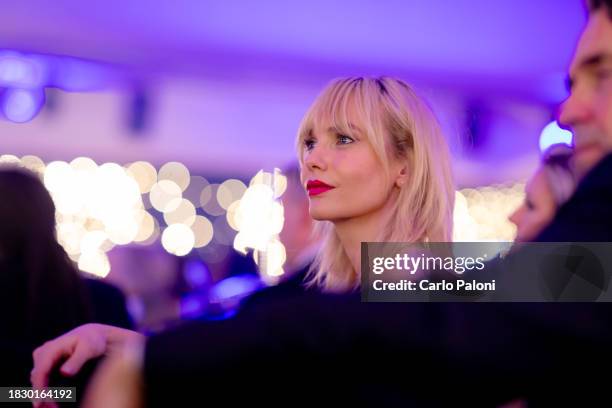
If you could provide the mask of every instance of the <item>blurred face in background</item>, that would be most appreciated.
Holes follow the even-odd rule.
[[[579,177],[583,176],[598,163],[601,159],[612,151],[612,20],[603,6],[601,9],[591,13],[586,27],[581,36],[573,59],[570,68],[569,77],[570,95],[562,105],[559,114],[559,120],[560,124],[572,130],[574,135],[576,171]]]
[[[517,229],[516,241],[521,242],[526,242],[534,240],[545,227],[551,222],[555,215],[557,207],[555,201],[548,179],[544,171],[540,168],[528,182],[525,191],[526,195],[525,200],[521,206],[510,216],[510,221],[516,225]]]

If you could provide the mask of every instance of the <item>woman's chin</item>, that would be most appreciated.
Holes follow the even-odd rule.
[[[312,213],[310,214],[312,219],[318,221],[325,221],[329,220],[329,217],[326,217],[325,215],[317,213]]]
[[[324,209],[311,206],[309,211],[311,218],[317,221],[329,221],[333,219],[333,214],[329,211],[327,211]]]

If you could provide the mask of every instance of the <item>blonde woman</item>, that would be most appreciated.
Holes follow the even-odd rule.
[[[372,241],[416,242],[435,241],[446,242],[451,240],[454,192],[447,146],[438,122],[430,107],[403,81],[389,77],[373,78],[356,77],[334,80],[320,95],[306,114],[299,129],[297,142],[298,154],[302,170],[302,181],[309,194],[311,217],[320,221],[318,227],[324,238],[324,245],[315,262],[314,282],[328,291],[343,292],[358,288],[360,281],[360,243]]]
[[[542,162],[537,170],[528,182],[525,189],[525,200],[517,210],[509,217],[510,221],[516,225],[517,229],[516,242],[532,242],[552,220],[560,207],[567,202],[576,189],[577,183],[576,173],[572,162],[573,154],[573,148],[564,144],[554,144],[545,151],[542,157]]]
[[[425,242],[450,240],[454,194],[447,146],[436,118],[429,106],[403,81],[387,77],[375,78],[356,77],[334,80],[320,95],[306,114],[299,129],[297,143],[302,182],[309,195],[311,216],[320,222],[318,226],[324,237],[323,247],[316,259],[312,282],[331,292],[349,292],[358,288],[360,281],[360,243],[367,241]],[[34,355],[35,367],[32,377],[33,386],[45,387],[50,369],[62,357],[69,357],[60,368],[64,374],[75,374],[86,360],[105,354],[132,340],[143,343],[144,338],[138,333],[100,325],[85,325],[37,349]],[[140,359],[124,356],[119,367],[135,374],[125,365]],[[117,386],[126,386],[134,383],[123,378]],[[93,400],[104,399],[104,393]]]

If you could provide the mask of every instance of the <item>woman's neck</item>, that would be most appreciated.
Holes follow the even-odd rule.
[[[381,231],[386,228],[391,214],[391,204],[394,200],[388,200],[386,205],[375,211],[359,217],[350,218],[334,222],[335,229],[346,253],[355,271],[356,271],[359,277],[361,273],[361,242],[373,242],[378,240],[381,235]]]

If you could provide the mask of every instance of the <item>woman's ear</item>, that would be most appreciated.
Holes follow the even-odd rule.
[[[396,186],[401,188],[408,180],[408,173],[407,166],[402,166],[399,171],[398,175],[396,177],[395,184]]]

